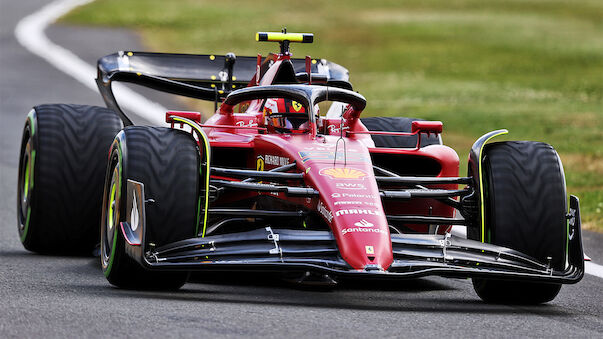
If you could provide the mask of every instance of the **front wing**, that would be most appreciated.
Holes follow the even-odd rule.
[[[308,271],[319,272],[335,276],[346,276],[362,278],[389,279],[414,278],[431,275],[451,277],[476,277],[560,283],[576,283],[584,276],[584,261],[581,237],[579,202],[575,196],[570,196],[569,233],[566,268],[562,271],[555,270],[531,257],[512,249],[462,238],[449,234],[441,235],[391,234],[394,261],[388,269],[368,266],[362,271],[352,269],[340,256],[333,235],[328,231],[296,230],[267,227],[244,232],[186,239],[155,248],[152,244],[145,247],[144,235],[145,219],[144,202],[144,189],[143,184],[128,179],[127,190],[127,221],[121,223],[121,229],[126,241],[126,253],[145,268],[152,270],[219,271],[268,271],[291,272]]]

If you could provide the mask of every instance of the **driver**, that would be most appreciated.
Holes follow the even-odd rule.
[[[306,111],[302,104],[290,99],[280,98],[272,98],[266,100],[264,107],[264,115],[268,117],[271,121],[273,126],[281,128],[300,130],[306,128],[308,119]],[[287,113],[288,117],[270,117],[271,114]],[[299,118],[291,116],[292,115],[299,115]]]

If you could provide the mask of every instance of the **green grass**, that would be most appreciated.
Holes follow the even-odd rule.
[[[504,128],[510,129],[509,139],[537,140],[551,143],[559,152],[564,162],[569,192],[581,197],[584,224],[588,228],[603,231],[603,1],[583,1],[509,0],[489,1],[478,0],[404,1],[275,1],[268,3],[255,1],[143,0],[99,0],[62,18],[66,23],[126,27],[139,31],[149,50],[197,53],[224,53],[232,51],[239,55],[265,54],[277,49],[276,43],[254,43],[255,31],[277,31],[286,26],[290,32],[315,32],[315,45],[292,45],[295,56],[311,55],[323,57],[348,67],[354,87],[369,100],[365,115],[394,116],[411,116],[444,121],[444,141],[458,150],[463,161],[473,140],[489,130]]]

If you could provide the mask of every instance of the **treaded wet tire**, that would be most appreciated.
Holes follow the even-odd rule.
[[[98,221],[101,215],[102,192],[107,162],[107,152],[115,136],[122,128],[122,122],[115,112],[102,107],[68,104],[47,104],[34,107],[28,116],[23,133],[19,167],[17,212],[19,236],[24,247],[28,250],[44,254],[91,255],[99,239]]]
[[[188,278],[188,272],[159,272],[146,270],[125,253],[125,239],[118,224],[126,220],[127,179],[144,183],[146,229],[145,240],[147,244],[152,243],[157,247],[173,242],[193,237],[197,234],[199,179],[199,153],[196,142],[189,133],[167,128],[133,126],[126,128],[116,136],[111,149],[109,166],[107,168],[101,222],[101,263],[104,274],[111,284],[121,288],[132,289],[151,289],[170,290],[180,288]]]
[[[484,148],[484,180],[486,229],[485,240],[490,243],[514,249],[529,255],[543,263],[550,263],[551,267],[557,270],[564,270],[566,261],[567,230],[566,211],[566,195],[565,180],[562,165],[558,155],[552,146],[541,142],[519,141],[493,143]],[[473,279],[474,289],[485,302],[515,304],[538,304],[553,300],[560,290],[561,284],[531,283],[505,280]]]
[[[362,118],[361,121],[369,131],[410,132],[412,131],[412,121],[422,121],[423,119],[400,117],[370,117],[368,118]],[[417,146],[417,136],[370,135],[376,147],[391,148],[412,148]],[[442,143],[440,138],[436,135],[427,136],[426,134],[421,134],[421,148],[430,145],[441,145]]]

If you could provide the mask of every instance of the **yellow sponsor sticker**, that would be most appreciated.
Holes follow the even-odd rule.
[[[256,170],[259,171],[264,171],[264,167],[265,163],[263,158],[262,156],[258,156],[257,158],[256,165]]]
[[[361,179],[367,176],[367,173],[359,169],[349,168],[324,168],[318,173],[323,176],[327,176],[333,179]]]

